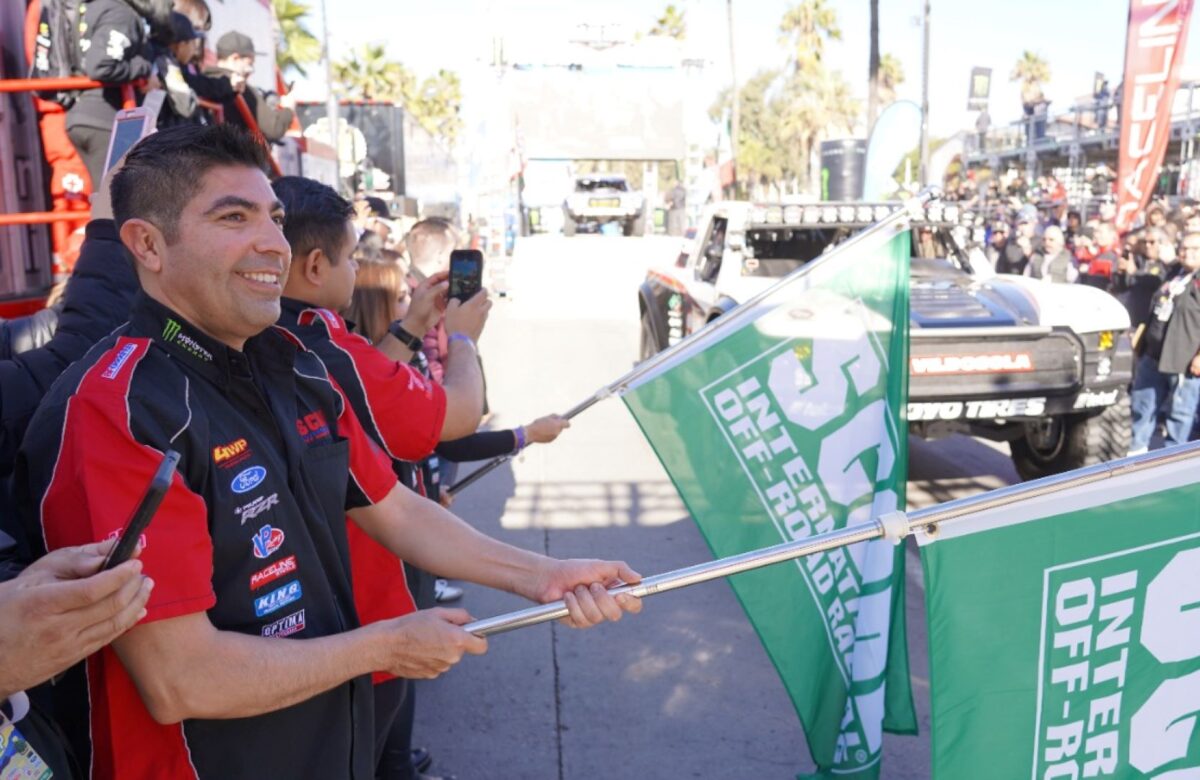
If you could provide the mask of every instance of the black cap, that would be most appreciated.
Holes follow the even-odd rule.
[[[188,17],[178,12],[172,12],[170,16],[170,24],[172,32],[172,38],[174,42],[186,42],[201,37],[200,34],[195,31],[194,27]]]
[[[230,31],[221,36],[217,43],[216,52],[218,59],[224,59],[235,54],[245,57],[255,57],[254,44],[250,37],[240,32]]]
[[[372,215],[381,218],[390,218],[391,216],[387,204],[383,199],[376,196],[367,196],[365,200],[370,208]]]

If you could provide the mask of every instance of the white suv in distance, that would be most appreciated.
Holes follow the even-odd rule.
[[[575,177],[573,191],[564,202],[564,235],[573,236],[581,228],[598,232],[604,223],[621,222],[625,236],[640,235],[644,233],[644,197],[639,193],[630,191],[625,176],[618,174],[589,174]]]

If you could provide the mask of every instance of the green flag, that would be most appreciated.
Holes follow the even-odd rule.
[[[766,294],[698,333],[632,385],[623,398],[666,469],[715,556],[723,557],[835,530],[904,506],[907,454],[904,422],[907,376],[909,234],[878,228],[837,252],[787,277]],[[781,676],[805,729],[811,754],[822,772],[844,777],[878,778],[883,729],[915,734],[905,641],[903,550],[886,541],[874,541],[735,576],[729,581]]]
[[[933,775],[944,780],[964,778],[1200,778],[1200,457],[1078,486],[1056,495],[1015,501],[1007,506],[943,524],[933,537],[919,532],[927,589],[931,678]]]

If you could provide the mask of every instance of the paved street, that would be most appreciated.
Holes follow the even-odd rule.
[[[726,583],[716,581],[648,599],[641,616],[586,632],[544,625],[494,637],[486,657],[470,657],[441,679],[419,685],[417,743],[431,748],[437,760],[434,771],[456,774],[461,779],[585,780],[613,776],[673,780],[680,778],[791,778],[811,765],[799,721],[764,651]],[[710,559],[711,554],[621,400],[607,399],[581,415],[554,445],[538,445],[463,493],[454,509],[479,529],[512,543],[554,555],[623,558],[645,575],[658,573]],[[648,263],[677,255],[678,239],[547,236],[522,240],[510,265],[494,277],[509,293],[498,299],[482,343],[495,428],[508,428],[574,405],[630,368],[636,355],[638,334],[636,290]],[[923,506],[1010,483],[1016,479],[1005,450],[957,436],[934,444],[910,439],[910,507]],[[919,561],[910,548],[907,590],[910,656],[922,736],[885,738],[884,778],[928,778],[928,674]],[[520,599],[469,585],[461,604],[478,619],[525,606]]]

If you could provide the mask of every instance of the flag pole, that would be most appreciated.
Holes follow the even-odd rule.
[[[986,511],[1004,507],[1016,501],[1042,497],[1162,466],[1200,459],[1200,441],[1162,450],[1130,457],[991,491],[906,513],[890,512],[866,523],[800,540],[792,541],[652,576],[635,585],[623,585],[609,589],[611,596],[626,594],[642,598],[861,542],[887,537],[897,544],[918,528],[935,535],[939,526]],[[463,627],[466,631],[484,637],[564,618],[569,613],[562,600],[468,623]]]
[[[581,402],[562,415],[568,420],[602,400],[625,391],[630,385],[686,350],[698,344],[723,338],[726,330],[739,325],[756,304],[799,275],[810,273],[822,264],[845,252],[853,251],[862,244],[883,237],[889,238],[898,229],[906,229],[910,221],[922,213],[925,205],[942,195],[938,187],[927,187],[886,217],[813,261],[798,268],[772,285],[713,321],[702,329],[642,362],[624,375],[598,390],[589,398]],[[448,492],[454,495],[511,459],[512,453],[495,458],[448,488]]]
[[[513,458],[515,454],[509,453],[495,458],[485,464],[451,486],[447,490],[452,496],[457,495],[462,490]],[[602,390],[596,393],[591,397],[581,402],[560,416],[569,420],[605,398],[609,395]]]

